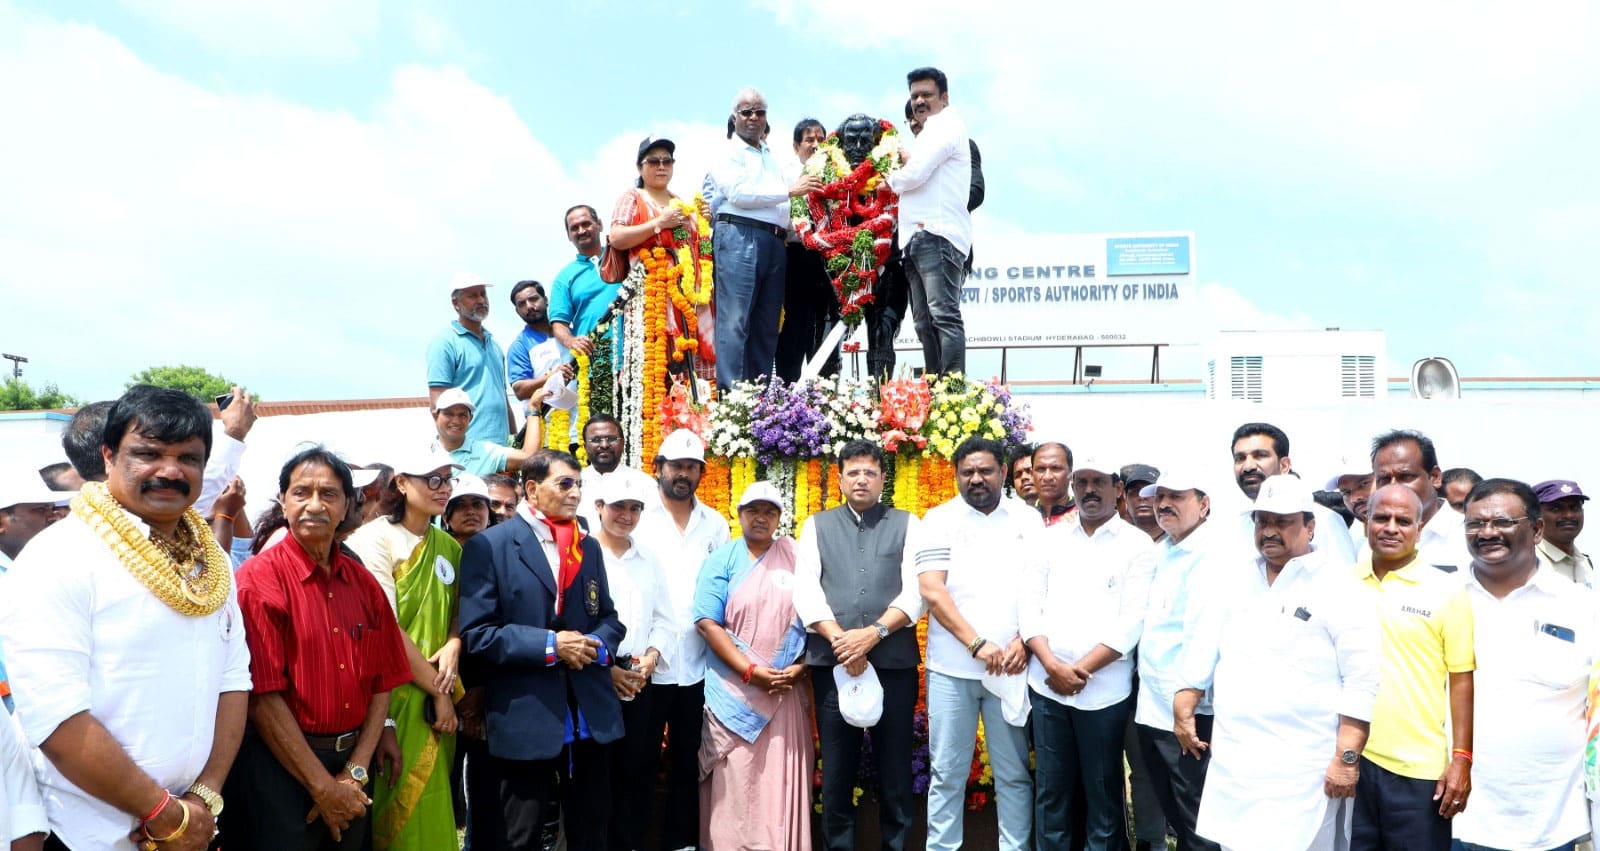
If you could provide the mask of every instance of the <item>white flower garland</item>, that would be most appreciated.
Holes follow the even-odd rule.
[[[632,292],[625,305],[620,332],[624,335],[624,349],[617,391],[620,407],[626,447],[624,463],[638,470],[653,471],[653,459],[643,459],[643,421],[642,414],[644,383],[644,321],[643,266],[635,263],[624,286]]]

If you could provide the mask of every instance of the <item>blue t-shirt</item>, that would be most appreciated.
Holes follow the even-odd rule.
[[[551,336],[525,325],[523,329],[507,350],[507,374],[510,382],[514,383],[518,381],[531,380],[538,377],[531,364],[530,353],[533,347],[547,340]]]
[[[580,254],[557,274],[549,290],[549,320],[566,323],[576,337],[591,333],[618,293],[621,284],[609,284],[602,281],[598,273],[597,260]]]
[[[427,379],[429,387],[457,387],[462,389],[474,403],[476,409],[466,434],[467,441],[485,440],[504,445],[509,435],[509,414],[507,398],[506,356],[487,328],[483,329],[484,336],[481,340],[463,327],[459,321],[453,321],[450,328],[442,332],[430,344],[427,351]]]
[[[506,445],[482,441],[466,440],[461,447],[449,453],[454,461],[462,465],[467,473],[483,477],[500,473],[505,469],[510,450]]]

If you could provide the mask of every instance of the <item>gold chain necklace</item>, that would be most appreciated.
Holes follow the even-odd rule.
[[[185,616],[205,616],[217,611],[225,602],[231,586],[231,567],[198,512],[190,508],[182,516],[178,541],[160,543],[140,533],[102,482],[89,482],[71,502],[72,513],[96,532],[134,577],[167,606]],[[180,556],[192,553],[192,560]],[[191,570],[191,565],[198,565],[198,571]]]

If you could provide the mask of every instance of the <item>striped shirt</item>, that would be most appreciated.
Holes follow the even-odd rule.
[[[341,734],[362,726],[372,696],[409,682],[412,678],[398,624],[380,585],[362,565],[342,550],[336,554],[331,571],[322,571],[292,537],[270,547],[244,564],[238,573],[239,597],[251,659],[251,672],[255,694],[282,693],[302,732],[317,735]]]

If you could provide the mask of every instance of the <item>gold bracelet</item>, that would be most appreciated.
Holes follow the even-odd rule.
[[[174,832],[164,837],[157,837],[150,835],[147,824],[143,830],[147,839],[158,844],[169,842],[183,835],[189,825],[190,819],[189,810],[180,799],[174,797],[182,812],[181,822]]]

